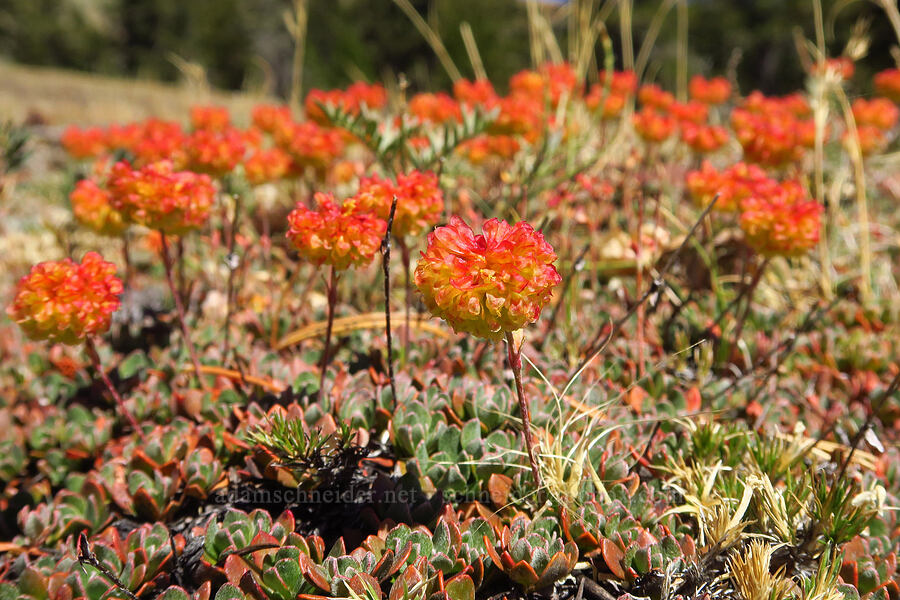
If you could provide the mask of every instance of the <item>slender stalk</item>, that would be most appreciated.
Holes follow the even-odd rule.
[[[308,0],[295,0],[293,14],[285,13],[285,22],[294,41],[294,51],[292,61],[292,72],[290,103],[292,107],[300,106],[302,91],[303,70],[308,20]]]
[[[327,298],[328,304],[326,333],[324,343],[324,348],[321,363],[320,384],[319,389],[320,397],[323,397],[325,374],[330,361],[331,339],[335,308],[337,297],[337,278],[336,269],[332,266],[330,271],[329,280],[327,286]]]
[[[514,375],[517,395],[523,422],[523,430],[529,459],[535,484],[538,490],[543,488],[531,427],[530,410],[526,401],[521,376],[521,350],[516,348],[512,332],[506,332],[506,338],[509,363]]]
[[[122,414],[123,414],[136,433],[142,434],[141,430],[135,418],[127,408],[124,401],[121,396],[115,388],[102,366],[99,355],[97,351],[92,337],[87,337],[85,343],[85,348],[94,370],[98,373],[102,381],[112,396]]]
[[[227,358],[228,353],[230,346],[230,325],[234,307],[234,283],[236,272],[240,265],[240,258],[235,252],[237,231],[241,207],[241,195],[234,195],[235,202],[233,215],[229,229],[228,249],[228,253],[225,259],[226,265],[229,270],[226,295],[226,316],[224,324],[223,359]]]
[[[387,348],[387,355],[386,360],[392,397],[392,407],[396,409],[397,401],[397,397],[393,365],[393,360],[390,301],[390,278],[389,273],[391,250],[391,242],[392,226],[398,200],[396,194],[393,198],[390,211],[387,222],[386,232],[381,244],[382,262],[382,266],[384,277],[385,317],[385,329]],[[407,328],[409,327],[408,314],[407,312]]]
[[[737,324],[734,339],[734,344],[736,347],[740,340],[744,324],[749,314],[753,299],[754,293],[760,281],[764,271],[770,260],[767,256],[759,266],[755,274],[746,291],[746,298],[745,305]]]
[[[173,277],[173,270],[172,259],[166,235],[164,232],[160,231],[162,254],[167,283],[173,295],[181,329],[193,366],[196,377],[199,383],[203,383],[202,375],[199,362],[186,321],[184,306]]]
[[[183,303],[190,300],[188,297],[188,289],[185,272],[185,248],[183,238],[179,236],[176,240],[177,284],[177,289]]]

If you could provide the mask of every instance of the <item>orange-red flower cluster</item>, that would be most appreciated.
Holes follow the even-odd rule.
[[[890,130],[896,125],[900,116],[900,109],[890,100],[886,98],[875,98],[868,100],[861,98],[857,98],[852,105],[852,112],[855,121],[858,126],[871,126],[883,130]]]
[[[581,87],[578,81],[574,68],[568,63],[546,63],[540,67],[538,71],[527,70],[521,71],[510,78],[510,95],[521,95],[529,97],[543,104],[546,100],[545,96],[549,95],[549,100],[554,107],[566,96],[571,99],[580,92]]]
[[[657,85],[653,84],[646,84],[641,86],[638,92],[638,98],[643,106],[658,109],[663,111],[667,110],[675,101],[674,96],[669,92],[664,90]]]
[[[119,296],[123,290],[122,282],[115,276],[116,268],[114,264],[104,261],[100,255],[94,252],[87,252],[80,264],[68,258],[60,261],[43,262],[36,265],[18,283],[13,301],[7,308],[7,315],[20,326],[29,338],[73,345],[82,342],[86,337],[101,334],[108,330],[112,315],[120,306]]]
[[[492,135],[482,134],[464,142],[457,148],[457,152],[466,157],[472,163],[477,165],[482,163],[491,157],[506,159],[512,158],[522,147],[515,137],[506,135]]]
[[[358,210],[372,213],[381,219],[387,220],[394,195],[398,200],[391,232],[400,240],[409,235],[414,236],[435,225],[440,218],[444,205],[443,194],[438,184],[437,175],[432,172],[413,171],[407,174],[398,174],[396,183],[376,176],[361,179],[358,194],[347,202],[354,203]]]
[[[808,198],[799,182],[787,181],[779,185],[775,193],[767,196],[753,196],[743,201],[740,225],[745,234],[747,241],[756,251],[765,256],[798,256],[804,254],[815,246],[819,240],[820,218],[823,208],[816,201]]]
[[[874,85],[877,93],[888,98],[897,103],[900,103],[900,69],[892,68],[877,73],[874,77]]]
[[[681,122],[681,138],[695,153],[704,154],[714,152],[723,146],[729,140],[729,134],[727,130],[720,126],[697,124],[690,122]]]
[[[245,134],[237,129],[227,127],[221,130],[207,129],[198,129],[187,136],[185,140],[182,162],[179,166],[188,170],[208,174],[215,177],[220,177],[234,170],[236,166],[242,162],[246,151]]]
[[[90,127],[82,129],[73,125],[66,128],[61,137],[60,143],[70,156],[77,159],[95,158],[106,152],[107,146],[106,133],[103,128],[97,127]]]
[[[809,117],[810,107],[803,97],[796,94],[779,98],[763,96],[760,92],[756,91],[750,94],[740,108],[736,108],[731,114],[731,121],[737,137],[743,148],[746,159],[762,165],[777,167],[796,161],[803,155],[805,149],[814,145],[815,135],[814,123]]]
[[[318,265],[327,264],[337,270],[343,270],[353,266],[361,266],[370,262],[380,247],[381,240],[387,224],[372,213],[359,211],[352,202],[339,205],[332,194],[316,193],[314,197],[317,204],[317,210],[311,210],[301,203],[288,215],[289,228],[287,236],[292,244],[304,258]]]
[[[679,124],[690,123],[699,125],[704,123],[708,120],[709,110],[708,105],[698,101],[692,101],[685,103],[676,102],[671,103],[668,108],[668,113],[677,120]]]
[[[499,102],[500,112],[489,128],[489,133],[496,135],[519,135],[529,143],[533,143],[540,138],[545,124],[545,116],[544,103],[530,96],[523,94],[512,94],[503,98]]]
[[[288,130],[293,122],[293,119],[290,107],[281,105],[261,104],[253,108],[251,114],[251,119],[254,126],[258,129],[275,137],[282,135]]]
[[[455,331],[469,333],[487,339],[502,339],[506,332],[519,330],[529,323],[536,322],[542,309],[550,300],[553,288],[562,280],[553,263],[558,258],[540,232],[523,222],[512,225],[497,219],[491,219],[484,224],[482,234],[476,235],[462,219],[452,216],[449,224],[438,228],[428,236],[428,245],[416,267],[415,282],[431,312],[447,321]]]
[[[439,124],[451,121],[460,121],[462,115],[459,104],[452,97],[445,93],[419,93],[411,98],[408,105],[409,112],[422,121]]]
[[[356,82],[346,89],[322,90],[314,89],[310,91],[305,100],[304,106],[307,117],[321,125],[327,126],[331,124],[327,116],[319,105],[329,105],[337,107],[350,114],[358,114],[363,104],[370,109],[377,110],[383,108],[387,103],[387,94],[385,88],[379,84],[368,84],[364,82]]]
[[[658,143],[663,141],[673,134],[677,125],[676,119],[669,115],[658,111],[650,106],[646,106],[633,115],[633,122],[635,129],[641,138],[648,142],[654,143]]]
[[[634,71],[615,71],[608,75],[604,70],[599,73],[601,82],[592,86],[585,98],[586,107],[592,111],[600,110],[603,119],[611,119],[616,117],[622,112],[628,98],[634,94],[637,87],[637,80]]]
[[[198,130],[205,130],[213,132],[222,132],[230,127],[231,119],[227,107],[196,105],[190,108],[190,119],[193,129]]]
[[[300,171],[309,167],[320,173],[324,173],[336,158],[344,151],[344,138],[339,130],[327,128],[321,126],[312,121],[307,121],[300,123],[291,123],[283,130],[276,131],[275,143],[290,155],[294,161],[293,170]]]
[[[725,103],[731,95],[731,85],[729,81],[722,77],[714,77],[708,80],[700,75],[694,75],[689,82],[689,94],[692,99],[710,105],[715,105]]]
[[[628,97],[618,94],[610,93],[603,97],[603,88],[598,84],[594,84],[591,88],[589,92],[585,97],[585,103],[588,109],[595,113],[599,109],[602,118],[606,120],[618,117],[622,113]]]
[[[145,165],[163,160],[169,160],[178,161],[182,160],[185,134],[178,123],[151,118],[139,124],[134,125],[122,139],[126,142],[131,142],[132,145],[122,147],[134,153],[136,165]]]
[[[713,210],[724,212],[731,212],[740,210],[744,200],[752,196],[767,197],[777,193],[778,182],[768,177],[762,169],[756,165],[739,162],[721,172],[717,171],[708,161],[704,161],[700,170],[692,171],[687,174],[686,181],[687,187],[696,204],[703,206],[708,205],[717,194],[720,195]]]
[[[281,149],[276,147],[256,151],[247,158],[244,164],[245,178],[253,185],[258,185],[279,180],[287,176],[290,171],[292,163],[291,157]]]
[[[453,90],[455,99],[462,105],[470,107],[480,107],[484,109],[489,109],[494,107],[497,103],[499,98],[491,82],[486,79],[479,79],[474,81],[470,81],[465,79],[459,79],[454,83]]]
[[[114,237],[121,235],[127,227],[121,214],[112,207],[110,193],[99,186],[93,180],[83,179],[77,183],[69,198],[76,220],[99,234]]]
[[[207,220],[215,198],[215,188],[208,176],[186,171],[176,171],[170,161],[160,161],[135,170],[126,160],[113,164],[107,184],[112,206],[121,213],[126,221],[142,225],[168,234],[181,235],[204,224]]]

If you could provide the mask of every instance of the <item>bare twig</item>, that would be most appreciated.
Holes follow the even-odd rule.
[[[392,397],[392,405],[396,408],[397,402],[397,396],[392,357],[392,339],[390,313],[390,278],[389,274],[391,247],[391,241],[392,227],[398,200],[396,194],[393,198],[387,222],[386,231],[381,243],[382,265],[384,277],[385,312],[385,329],[387,348],[387,353],[386,360]],[[410,325],[407,319],[407,327]],[[407,307],[407,318],[408,316],[408,305]]]
[[[91,550],[85,532],[80,532],[78,539],[78,560],[82,567],[89,565],[96,569],[111,582],[131,600],[138,600],[138,598],[130,589],[125,586],[123,582],[98,560],[97,556]]]

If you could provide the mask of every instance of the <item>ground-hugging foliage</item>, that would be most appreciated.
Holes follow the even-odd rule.
[[[872,82],[881,97],[853,99],[855,45],[839,58],[818,61],[792,96],[739,95],[729,80],[693,78],[684,99],[625,72],[606,73],[557,61],[514,75],[504,96],[488,81],[457,81],[452,93],[392,94],[376,83],[309,92],[303,111],[260,104],[247,124],[214,105],[192,109],[188,125],[160,120],[66,130],[50,150],[39,146],[22,126],[3,127],[2,226],[7,241],[0,403],[0,598],[69,598],[466,600],[507,597],[897,599],[900,379],[897,357],[896,141],[900,70],[884,71]]]

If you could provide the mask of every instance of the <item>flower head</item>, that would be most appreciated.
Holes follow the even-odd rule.
[[[288,153],[293,159],[293,169],[302,173],[305,168],[309,167],[320,173],[325,172],[335,159],[342,154],[344,147],[343,137],[340,131],[323,127],[312,121],[306,121],[301,123],[290,123],[283,129],[276,130],[275,135],[276,145]]]
[[[245,133],[233,128],[226,128],[221,130],[209,129],[198,129],[185,138],[184,157],[184,167],[192,171],[209,174],[216,177],[222,176],[232,171],[242,160],[246,151],[246,138]]]
[[[326,264],[338,270],[364,265],[371,261],[380,245],[386,226],[385,222],[371,213],[357,211],[353,203],[339,205],[331,194],[315,193],[317,210],[311,210],[301,203],[288,215],[289,229],[286,236],[303,257],[319,265]]]
[[[655,84],[645,84],[638,89],[638,98],[645,107],[650,107],[662,110],[667,110],[675,101],[674,95]]]
[[[897,123],[900,116],[900,109],[890,100],[886,98],[875,98],[868,100],[861,98],[857,98],[852,105],[852,112],[857,126],[871,126],[885,131],[893,128]]]
[[[115,276],[116,268],[114,264],[103,260],[96,252],[87,252],[80,264],[68,258],[60,261],[43,262],[33,266],[30,272],[19,281],[13,301],[6,310],[8,316],[20,326],[29,338],[73,345],[79,343],[89,336],[103,334],[109,327],[112,315],[120,306],[119,296],[123,290],[122,282]]]
[[[592,111],[597,111],[599,110],[603,119],[611,119],[620,115],[624,109],[627,99],[626,95],[619,93],[612,89],[605,95],[603,86],[599,84],[594,84],[590,89],[589,93],[585,97],[585,103],[588,109]]]
[[[718,193],[719,198],[713,210],[724,212],[736,211],[740,209],[742,201],[751,196],[768,197],[778,193],[778,182],[768,177],[764,171],[756,165],[739,162],[719,173],[708,161],[704,161],[700,170],[691,171],[687,174],[686,181],[689,192],[699,206],[707,206]]]
[[[293,122],[293,119],[290,107],[281,105],[259,104],[252,109],[251,117],[253,125],[260,130],[271,135],[275,135],[277,131],[283,131],[288,129]]]
[[[540,232],[523,222],[512,225],[497,219],[491,219],[484,224],[482,234],[476,235],[462,219],[453,216],[448,225],[438,228],[428,236],[428,244],[415,270],[415,282],[431,312],[447,321],[455,331],[468,333],[488,339],[502,339],[506,332],[516,331],[537,320],[543,307],[550,301],[553,289],[562,279],[553,264],[557,256]]]
[[[900,103],[900,69],[892,68],[877,73],[874,78],[874,85],[877,93],[890,99],[897,103]]]
[[[176,160],[180,158],[183,152],[185,134],[178,123],[159,120],[155,118],[151,118],[140,124],[137,134],[133,139],[134,145],[128,148],[136,157],[136,164],[145,165],[164,160]]]
[[[215,132],[222,132],[229,128],[231,121],[229,111],[226,107],[210,105],[195,105],[190,108],[190,118],[192,127],[196,130],[205,130]]]
[[[454,82],[453,90],[453,94],[455,98],[460,104],[470,106],[480,106],[487,109],[491,108],[497,104],[499,98],[491,82],[487,79],[478,79],[474,81],[470,81],[465,79],[460,79]]]
[[[252,185],[256,185],[281,179],[288,175],[291,165],[291,157],[279,148],[273,147],[256,151],[247,158],[244,164],[245,176]]]
[[[81,129],[74,125],[68,127],[63,133],[60,139],[60,143],[69,155],[77,159],[92,158],[102,155],[106,150],[106,133],[102,128],[96,127],[92,127]]]
[[[689,81],[689,94],[692,99],[709,105],[721,104],[727,101],[731,94],[731,85],[729,81],[722,77],[715,77],[707,80],[700,75],[696,75]]]
[[[359,210],[371,212],[383,220],[388,218],[394,195],[398,198],[397,206],[391,231],[399,240],[409,235],[417,235],[436,224],[441,215],[444,205],[442,192],[438,184],[437,176],[431,172],[413,172],[398,175],[396,184],[386,179],[381,179],[376,176],[361,180],[358,194],[350,200]]]
[[[437,123],[442,123],[461,120],[461,112],[459,103],[446,93],[441,92],[437,93],[418,93],[410,99],[408,107],[409,112],[424,122]]]
[[[698,125],[691,122],[683,122],[681,125],[681,138],[693,151],[701,154],[713,152],[722,147],[728,140],[728,132],[723,127],[710,125]]]
[[[796,256],[804,254],[818,243],[819,237],[821,206],[814,200],[808,198],[798,181],[786,181],[777,188],[777,193],[767,196],[754,196],[743,200],[740,223],[749,244],[761,254],[768,256]]]
[[[70,201],[75,219],[99,234],[114,237],[119,236],[127,227],[121,214],[112,207],[110,195],[108,191],[100,187],[92,179],[83,179],[77,183],[75,188],[70,195]]]
[[[677,124],[676,120],[671,116],[658,112],[651,107],[646,107],[632,116],[635,129],[641,138],[648,142],[655,143],[661,142],[671,136],[675,129]]]
[[[108,183],[112,206],[123,214],[126,221],[138,224],[170,234],[181,235],[204,224],[208,217],[215,198],[215,189],[209,177],[187,171],[176,171],[169,160],[153,163],[136,170],[126,161],[121,161],[112,166]]]

